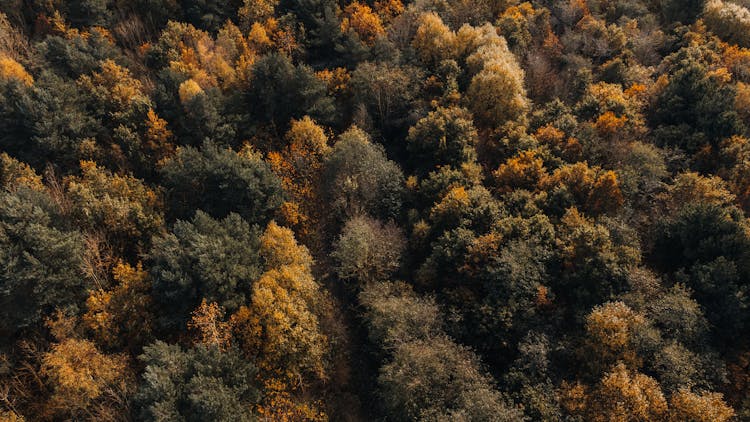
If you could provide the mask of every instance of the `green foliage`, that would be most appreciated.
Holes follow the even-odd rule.
[[[395,420],[494,420],[507,421],[523,419],[521,413],[506,404],[503,396],[495,389],[491,380],[483,371],[474,353],[454,342],[442,332],[439,313],[433,301],[418,297],[406,285],[389,283],[375,283],[368,286],[360,295],[370,327],[370,336],[377,342],[385,345],[390,357],[385,365],[381,367],[378,382],[385,412]]]
[[[168,160],[161,169],[169,212],[172,216],[183,219],[191,217],[197,208],[217,218],[222,218],[234,211],[251,224],[267,222],[272,217],[270,213],[274,212],[282,203],[283,195],[280,181],[265,162],[254,154],[237,153],[228,148],[221,147],[212,142],[205,142],[201,148],[183,147],[178,150],[175,156]]]
[[[374,219],[364,216],[355,216],[346,223],[331,255],[337,261],[336,270],[339,277],[345,280],[352,280],[358,283],[366,283],[372,281],[384,281],[399,268],[402,253],[405,246],[405,240],[403,235],[395,224],[391,223],[384,224]]]
[[[253,116],[261,123],[266,123],[273,126],[284,127],[293,119],[299,119],[307,115],[319,122],[327,124],[333,122],[335,110],[332,100],[328,95],[324,82],[316,78],[309,66],[301,65],[295,66],[287,56],[278,53],[274,53],[259,59],[253,66],[251,87],[248,93],[246,102]]]
[[[160,323],[163,327],[171,329],[183,327],[193,309],[197,307],[202,299],[217,303],[229,312],[233,312],[249,301],[253,285],[262,273],[262,263],[259,255],[259,230],[251,226],[236,214],[230,214],[222,220],[216,220],[199,210],[191,221],[176,221],[171,233],[155,237],[148,258],[156,305],[161,311]]]
[[[0,260],[3,270],[0,274],[0,302],[2,306],[2,330],[9,335],[20,329],[39,324],[45,316],[50,314],[57,308],[76,312],[86,299],[86,290],[91,284],[82,272],[84,253],[83,238],[77,231],[63,228],[60,215],[56,213],[52,201],[44,194],[21,188],[13,193],[0,193]]]
[[[382,147],[370,141],[369,136],[359,128],[353,127],[341,134],[334,147],[333,151],[325,164],[323,183],[324,194],[336,218],[344,220],[356,215],[365,214],[384,220],[398,217],[402,205],[404,190],[404,180],[403,173],[395,162],[388,160]]]
[[[706,66],[693,59],[680,61],[670,75],[668,84],[656,99],[652,107],[650,119],[655,131],[655,136],[661,145],[680,147],[693,154],[706,145],[716,146],[725,138],[741,132],[743,128],[734,108],[735,92],[734,86],[721,82],[717,76],[710,75]]]
[[[407,148],[411,155],[417,167],[421,169],[423,173],[438,167],[448,165],[458,168],[465,162],[472,162],[477,158],[473,147],[477,142],[478,136],[471,120],[471,116],[466,110],[458,108],[440,108],[435,111],[431,112],[410,129],[407,139],[408,144]]]
[[[146,366],[142,377],[143,381],[136,396],[136,401],[140,410],[137,419],[145,421],[204,421],[208,420],[228,422],[233,421],[251,421],[256,419],[251,413],[251,407],[259,401],[260,395],[254,379],[257,370],[252,364],[244,360],[233,350],[225,351],[201,345],[185,350],[178,345],[171,345],[158,341],[144,348],[144,353],[138,358]]]
[[[324,421],[328,420],[543,421],[726,421],[750,416],[750,226],[750,0],[362,1],[308,0],[0,0],[0,399],[0,420]]]

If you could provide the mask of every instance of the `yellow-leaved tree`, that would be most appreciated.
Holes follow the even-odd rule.
[[[321,329],[320,317],[325,311],[327,299],[311,272],[312,259],[306,248],[297,243],[291,230],[270,222],[262,236],[260,253],[265,262],[265,272],[253,286],[251,304],[240,308],[230,319],[234,330],[234,336],[245,355],[253,360],[260,370],[259,376],[269,392],[261,406],[261,413],[275,416],[312,412],[311,404],[291,397],[307,383],[326,379],[328,339]]]

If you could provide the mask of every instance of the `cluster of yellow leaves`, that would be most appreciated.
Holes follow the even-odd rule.
[[[74,208],[73,213],[83,226],[104,231],[115,237],[129,238],[149,235],[163,225],[163,217],[160,211],[162,202],[156,192],[148,187],[138,178],[113,174],[91,161],[81,161],[81,177],[71,176],[65,179],[66,188]]]
[[[326,83],[328,90],[328,92],[335,96],[339,96],[347,90],[351,75],[345,68],[339,67],[331,70],[325,69],[316,73],[317,78]]]
[[[509,159],[493,172],[493,176],[501,193],[510,192],[517,189],[525,189],[531,191],[535,190],[543,178],[547,176],[547,170],[541,157],[539,157],[537,152],[533,150],[527,150],[520,153],[516,156]]]
[[[686,204],[698,202],[706,204],[713,204],[723,206],[727,206],[731,204],[735,201],[735,196],[728,190],[725,182],[721,178],[714,176],[706,177],[694,172],[682,173],[675,177],[673,184],[669,186],[665,192],[659,196],[659,200],[664,204],[665,212],[669,214],[677,212]]]
[[[467,190],[462,186],[458,186],[453,188],[443,197],[441,201],[433,206],[430,215],[430,220],[450,220],[456,217],[468,207],[470,206],[471,202]]]
[[[235,25],[228,21],[218,32],[215,39],[207,32],[196,29],[191,24],[170,22],[164,32],[160,43],[167,44],[167,56],[169,60],[171,70],[183,76],[187,80],[191,80],[202,89],[217,87],[224,89],[229,89],[235,86],[248,83],[250,76],[250,68],[255,60],[256,53],[251,46],[250,42]],[[194,88],[190,92],[197,92]]]
[[[625,125],[628,119],[624,116],[619,117],[609,110],[598,117],[594,125],[600,136],[609,137],[616,135]]]
[[[697,422],[724,422],[733,418],[734,414],[734,410],[725,403],[721,394],[708,392],[701,395],[693,393],[688,390],[682,390],[674,394],[670,399],[670,403],[669,422],[676,422],[688,421]]]
[[[565,133],[551,125],[547,125],[538,129],[534,134],[534,136],[540,144],[547,147],[557,156],[561,157],[569,162],[577,162],[582,156],[582,147],[578,140],[572,137],[566,137]]]
[[[149,308],[151,303],[150,290],[150,282],[147,274],[140,263],[133,267],[126,263],[118,262],[112,270],[115,286],[109,290],[99,289],[92,291],[86,302],[87,311],[84,315],[82,321],[85,327],[92,332],[94,338],[98,344],[108,347],[113,347],[124,342],[131,346],[137,347],[139,340],[148,338],[151,332],[151,324]]]
[[[124,381],[123,376],[127,366],[123,358],[115,356],[109,356],[101,353],[94,344],[88,341],[71,338],[54,345],[43,357],[42,373],[51,379],[55,387],[55,391],[51,400],[53,406],[63,408],[70,406],[83,408],[103,394],[106,389]]]
[[[445,59],[449,59],[455,57],[456,45],[456,34],[448,27],[436,13],[432,12],[422,13],[418,20],[418,27],[412,42],[412,46],[420,59],[425,63],[434,65]]]
[[[22,186],[34,190],[40,191],[44,189],[42,179],[30,166],[11,157],[5,153],[0,153],[0,188],[12,190]]]
[[[668,403],[655,379],[643,374],[629,371],[624,364],[620,363],[612,367],[594,388],[590,389],[579,382],[571,384],[563,383],[559,397],[564,409],[569,413],[594,422],[614,422],[666,420],[671,422],[686,421],[706,422],[710,421],[723,422],[730,420],[734,415],[732,408],[726,405],[720,393],[709,393],[697,394],[685,389],[672,395]]]
[[[22,65],[12,58],[4,55],[0,52],[0,80],[15,80],[20,82],[27,86],[32,86],[34,81],[33,77],[28,73]]]
[[[384,34],[385,30],[380,18],[368,5],[359,3],[358,1],[354,1],[344,8],[344,14],[341,23],[341,28],[343,32],[347,32],[351,29],[358,35],[361,40],[367,44],[372,44],[380,35]]]
[[[279,4],[277,0],[244,0],[242,6],[238,11],[238,15],[240,23],[243,29],[248,29],[254,24],[261,22],[273,17],[275,7]]]
[[[322,405],[318,403],[301,402],[293,397],[288,391],[284,383],[274,379],[264,381],[264,391],[265,393],[263,402],[257,406],[256,411],[262,421],[275,422],[294,422],[298,421],[319,422],[328,421],[326,414],[321,409]]]
[[[218,347],[219,349],[226,350],[230,344],[232,335],[231,330],[231,323],[224,321],[225,312],[216,302],[208,303],[203,299],[201,305],[192,313],[192,317],[188,324],[188,328],[196,334],[196,343]]]
[[[582,206],[590,213],[596,214],[605,212],[619,208],[625,202],[617,180],[617,174],[613,171],[604,171],[598,168],[591,168],[584,161],[569,165],[566,165],[555,170],[550,177],[545,178],[539,186],[543,189],[549,191],[559,186],[564,186],[573,196],[578,204]]]
[[[267,160],[273,170],[282,179],[282,186],[289,196],[291,200],[283,206],[284,216],[288,223],[292,224],[302,239],[308,240],[319,219],[320,202],[317,187],[320,183],[325,158],[330,154],[331,149],[328,143],[328,138],[322,127],[318,126],[310,117],[306,116],[301,119],[292,121],[291,127],[285,136],[287,144],[283,151],[269,153]]]
[[[171,156],[175,152],[175,147],[172,141],[173,137],[172,132],[168,129],[166,120],[159,117],[153,109],[148,110],[146,124],[146,131],[144,137],[144,145],[146,149],[154,158],[157,163]]]
[[[597,358],[607,362],[623,361],[629,368],[638,368],[642,363],[632,342],[635,331],[644,326],[646,322],[645,317],[635,312],[622,302],[609,302],[596,308],[586,317],[586,328],[588,336],[587,340]]]
[[[375,3],[375,10],[382,22],[386,24],[391,22],[394,18],[401,14],[404,10],[404,6],[401,0],[377,0]]]
[[[178,93],[181,103],[186,106],[198,95],[203,94],[203,90],[200,86],[196,81],[192,79],[188,79],[180,84],[178,91]]]
[[[124,109],[130,104],[137,101],[148,102],[148,98],[143,92],[141,82],[133,77],[128,69],[118,65],[113,60],[107,59],[101,63],[101,71],[93,73],[91,76],[85,75],[81,77],[80,83],[88,88],[92,91],[98,91],[105,90],[107,98],[111,103],[115,104],[117,109]]]
[[[543,160],[535,150],[521,151],[517,156],[508,159],[493,172],[497,187],[500,192],[508,192],[518,189],[526,189],[533,192],[541,190],[549,192],[559,187],[564,187],[571,193],[578,206],[593,214],[598,214],[616,209],[624,204],[624,200],[615,171],[605,171],[597,167],[592,168],[585,162],[579,162],[565,165],[556,169],[552,174],[548,173]],[[561,133],[552,133],[555,137],[561,138]]]
[[[277,377],[291,385],[296,385],[309,376],[325,378],[324,366],[327,338],[321,333],[316,312],[321,308],[323,297],[320,288],[311,273],[312,258],[305,247],[297,244],[291,231],[271,222],[261,239],[261,253],[266,263],[266,271],[253,286],[252,300],[249,307],[242,307],[232,318],[232,322],[243,349],[247,355],[256,357],[256,364],[270,377]]]

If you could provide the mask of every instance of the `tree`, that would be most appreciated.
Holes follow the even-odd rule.
[[[158,194],[149,188],[139,179],[129,176],[114,175],[90,161],[82,161],[80,165],[82,173],[80,177],[73,176],[66,178],[65,183],[68,197],[71,202],[71,212],[79,227],[92,231],[105,233],[108,240],[117,252],[135,254],[147,248],[151,237],[161,230],[164,224],[161,201]],[[128,249],[128,244],[136,244],[136,250]]]
[[[641,364],[636,345],[636,338],[639,332],[646,324],[645,317],[635,312],[622,302],[608,302],[603,305],[595,307],[586,318],[586,329],[594,357],[607,365],[617,362],[622,362],[630,368],[638,368]]]
[[[118,262],[112,270],[112,276],[116,284],[107,290],[100,288],[91,291],[86,301],[86,312],[82,317],[83,324],[91,333],[99,346],[108,349],[119,349],[128,348],[131,352],[138,351],[152,337],[153,323],[153,299],[151,295],[151,281],[147,272],[143,270],[140,261],[135,267],[123,262]]]
[[[379,16],[373,12],[369,6],[356,1],[349,4],[344,10],[344,16],[341,23],[341,30],[345,33],[350,30],[354,31],[362,41],[369,45],[373,44],[376,38],[384,34],[385,30]]]
[[[544,162],[537,151],[533,150],[521,151],[517,156],[508,159],[493,172],[493,176],[501,193],[507,193],[519,189],[525,189],[531,191],[535,191],[539,185],[548,175]]]
[[[408,66],[396,66],[387,62],[379,63],[365,62],[358,65],[352,74],[350,85],[353,93],[355,104],[362,104],[378,130],[388,139],[399,139],[417,119],[413,116],[422,89],[423,81],[422,72],[416,68]]]
[[[664,18],[667,22],[680,22],[684,24],[692,24],[700,15],[703,11],[706,0],[691,0],[687,1],[671,0],[660,0],[657,4],[661,7],[661,11]]]
[[[490,378],[482,372],[474,354],[443,336],[427,340],[417,340],[399,345],[394,351],[392,360],[381,367],[378,382],[387,413],[396,420],[402,421],[419,419],[436,420],[484,420],[513,421],[522,419],[522,413],[506,403],[504,398],[494,387]]]
[[[652,378],[637,372],[631,372],[622,364],[617,364],[603,378],[591,394],[590,403],[586,405],[588,417],[595,421],[605,421],[620,418],[627,420],[660,420],[666,417],[667,409],[667,403],[656,381]]]
[[[638,244],[629,239],[616,236],[605,226],[594,222],[579,213],[575,208],[570,208],[562,218],[557,241],[558,259],[561,266],[558,280],[559,286],[553,286],[553,290],[564,301],[568,302],[569,309],[578,312],[613,298],[627,289],[627,275],[640,261]]]
[[[31,190],[41,191],[45,189],[41,177],[27,164],[19,161],[4,153],[0,153],[0,186],[4,190],[12,192],[20,188],[27,188]]]
[[[407,140],[407,148],[417,168],[424,174],[436,168],[447,165],[459,169],[463,163],[474,162],[476,158],[474,147],[478,142],[478,136],[469,112],[461,108],[454,107],[452,108],[439,108],[418,121],[416,125],[409,129]]]
[[[670,397],[670,402],[669,421],[680,421],[703,422],[715,421],[720,422],[731,420],[735,414],[734,410],[724,402],[722,394],[709,392],[701,394],[697,394],[686,390],[682,390]]]
[[[260,394],[255,382],[256,368],[231,349],[225,352],[213,347],[201,345],[185,350],[178,346],[158,341],[144,348],[144,353],[138,358],[145,366],[139,389],[135,397],[139,420],[158,421],[203,421],[208,420],[225,422],[255,420],[250,410],[258,402]]]
[[[199,210],[191,221],[177,221],[171,232],[154,238],[152,248],[148,256],[148,262],[153,283],[153,296],[160,313],[159,322],[162,328],[173,330],[185,326],[191,311],[197,308],[203,299],[216,303],[231,313],[250,301],[253,284],[262,275],[262,263],[258,254],[260,248],[258,228],[252,227],[237,214],[230,214],[222,220],[216,220]]]
[[[412,42],[412,46],[420,60],[427,66],[434,67],[443,60],[455,57],[456,41],[456,36],[443,22],[441,18],[434,12],[427,12],[419,16],[417,29]]]
[[[663,145],[680,147],[689,153],[695,153],[705,146],[717,147],[724,138],[741,133],[742,123],[734,109],[734,104],[736,93],[733,86],[722,81],[719,76],[710,72],[708,68],[695,57],[690,57],[691,52],[684,52],[684,57],[678,56],[681,60],[674,66],[667,85],[655,99],[650,112],[650,124],[654,127],[657,140]]]
[[[292,232],[271,222],[260,239],[260,254],[265,262],[265,273],[252,285],[252,297],[248,306],[241,307],[231,318],[243,352],[254,360],[263,373],[265,379],[277,379],[291,387],[304,380],[325,379],[325,357],[328,341],[320,329],[319,320],[325,304],[325,298],[311,271],[312,258],[305,247],[297,244]]]
[[[0,79],[5,80],[15,80],[22,83],[27,86],[33,86],[34,78],[25,70],[23,66],[12,58],[4,55],[0,55]]]
[[[624,204],[624,198],[620,189],[617,175],[613,170],[605,171],[599,168],[591,168],[584,161],[573,164],[565,165],[555,170],[550,176],[541,179],[541,187],[551,193],[549,201],[553,207],[562,208],[573,206],[580,207],[587,212],[593,215],[616,211]],[[559,201],[564,203],[555,203]]]
[[[481,63],[480,71],[472,77],[471,82],[466,93],[466,101],[479,126],[486,128],[497,128],[509,121],[516,121],[523,117],[529,106],[523,84],[524,73],[504,42],[481,47],[466,61],[477,61]]]
[[[315,77],[311,69],[305,65],[295,66],[287,56],[277,53],[272,53],[257,60],[252,67],[252,76],[251,87],[247,94],[247,103],[253,116],[257,118],[259,122],[268,124],[272,127],[282,129],[282,133],[292,119],[299,119],[306,115],[322,123],[333,123],[335,108],[332,100],[327,94],[327,88],[324,82]]]
[[[225,312],[214,302],[208,304],[204,298],[200,305],[192,314],[192,318],[188,323],[188,327],[194,332],[197,344],[202,344],[208,347],[215,347],[225,351],[229,347],[232,336],[230,323],[224,321],[225,317]]]
[[[322,205],[320,187],[324,161],[330,155],[331,149],[328,144],[328,138],[323,129],[307,116],[299,120],[292,120],[290,129],[285,136],[287,144],[281,152],[272,151],[268,155],[269,165],[281,180],[282,186],[291,201],[282,204],[282,212],[286,220],[295,227],[303,240],[309,240],[313,236],[322,217]]]
[[[248,29],[256,22],[261,22],[269,18],[273,17],[275,7],[277,6],[279,2],[274,0],[252,1],[254,0],[243,0],[242,6],[238,11],[238,15],[241,27]]]
[[[426,419],[431,420],[491,420],[508,421],[522,419],[521,413],[507,404],[505,398],[496,390],[489,376],[484,373],[476,355],[467,349],[453,342],[442,330],[442,322],[438,309],[433,300],[421,298],[403,283],[375,282],[365,286],[359,297],[364,308],[371,339],[383,348],[388,360],[380,369],[378,381],[384,409],[389,417],[398,420]]]
[[[372,343],[378,345],[384,352],[389,353],[397,346],[411,341],[436,337],[443,331],[443,322],[438,305],[432,297],[419,297],[408,284],[401,282],[393,282],[379,281],[364,285],[358,296],[359,302],[364,310],[364,316],[367,320],[369,337]]]
[[[375,281],[384,281],[400,267],[401,255],[405,247],[405,240],[403,235],[396,225],[392,223],[383,224],[377,220],[364,216],[355,216],[346,223],[335,245],[331,255],[337,262],[336,268],[339,278],[346,280],[353,280],[359,284],[364,284]]]
[[[107,355],[98,350],[91,341],[74,338],[62,339],[43,355],[41,372],[48,380],[53,391],[49,401],[45,406],[47,412],[57,417],[66,418],[92,417],[105,419],[114,416],[115,412],[128,412],[122,401],[132,393],[132,375],[124,357],[117,355]],[[113,414],[107,415],[107,408],[97,409],[98,405],[108,401],[120,405],[110,410]]]
[[[212,32],[216,31],[228,20],[234,18],[238,9],[242,5],[240,0],[223,1],[209,0],[199,0],[183,5],[185,16],[192,24]]]
[[[239,154],[230,149],[220,147],[212,142],[205,142],[201,149],[190,147],[180,147],[174,157],[167,161],[161,169],[170,214],[177,218],[190,218],[197,208],[217,218],[222,218],[234,211],[251,224],[267,222],[284,199],[280,181],[265,162],[257,154]]]
[[[401,208],[405,178],[397,164],[387,159],[382,147],[371,142],[368,135],[358,127],[353,127],[340,135],[325,166],[323,181],[324,198],[330,205],[335,217],[339,220],[344,220],[358,214],[367,214],[379,219],[386,220],[398,217]]]
[[[82,274],[84,250],[82,237],[78,231],[61,229],[53,223],[62,223],[62,219],[55,211],[50,199],[43,194],[22,189],[12,193],[0,193],[0,263],[3,269],[0,275],[0,314],[1,318],[0,329],[11,336],[19,329],[36,325],[56,308],[65,309],[75,312],[84,302],[91,281]]]

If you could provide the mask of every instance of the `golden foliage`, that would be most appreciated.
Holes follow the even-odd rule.
[[[383,25],[379,16],[373,12],[371,8],[367,5],[354,1],[344,8],[344,15],[341,22],[341,28],[344,33],[351,29],[359,36],[361,40],[367,44],[372,44],[378,36],[382,35],[385,31]]]
[[[28,73],[22,65],[10,57],[0,54],[0,80],[15,80],[20,82],[27,86],[32,86],[34,81],[33,77]]]
[[[30,166],[11,157],[4,152],[0,154],[0,187],[9,190],[13,190],[22,186],[34,190],[40,191],[44,189],[42,179]]]
[[[724,402],[722,394],[718,393],[708,392],[701,394],[697,394],[684,389],[672,395],[669,402],[670,407],[669,416],[669,422],[724,422],[732,419],[735,414],[733,409]]]
[[[200,305],[192,313],[191,319],[188,323],[188,328],[194,332],[196,336],[196,343],[218,347],[219,349],[226,350],[230,345],[232,336],[230,323],[224,320],[225,312],[216,302],[208,303],[203,299]]]
[[[588,336],[588,341],[596,358],[607,362],[623,361],[629,368],[639,368],[642,362],[632,342],[635,331],[644,326],[646,322],[645,317],[635,312],[622,302],[609,302],[603,305],[595,307],[586,319],[586,329]]]
[[[578,205],[584,207],[589,213],[596,214],[615,210],[623,205],[624,200],[615,171],[603,171],[598,168],[591,168],[584,161],[573,164],[563,166],[554,171],[552,175],[541,182],[540,187],[548,191],[563,185],[574,197]]]
[[[614,366],[600,381],[594,389],[589,389],[580,383],[569,384],[563,382],[559,394],[561,403],[567,412],[581,417],[585,420],[597,422],[621,422],[666,420],[668,409],[667,402],[657,382],[653,378],[637,372],[630,372],[623,363]]]
[[[85,327],[92,332],[97,343],[106,347],[114,347],[125,344],[129,347],[136,347],[150,337],[152,326],[150,307],[151,303],[150,289],[151,285],[148,274],[139,262],[135,267],[123,262],[118,262],[111,271],[116,285],[109,290],[98,289],[91,292],[86,302],[87,311],[83,316],[82,321]]]
[[[442,60],[451,58],[455,55],[456,43],[456,36],[437,14],[433,12],[422,13],[418,20],[418,27],[416,33],[412,42],[412,46],[421,60],[425,63],[435,65]]]
[[[602,379],[600,384],[595,391],[590,410],[594,421],[626,421],[639,420],[646,421],[663,419],[667,409],[667,403],[656,380],[643,374],[629,372],[623,364],[618,364]]]
[[[331,151],[325,131],[309,117],[306,116],[299,120],[292,120],[290,129],[284,137],[288,145],[280,152],[272,152],[268,154],[267,161],[275,173],[281,178],[282,186],[291,199],[286,206],[283,215],[289,217],[286,221],[293,225],[302,239],[309,241],[320,218],[320,200],[317,188],[320,183],[324,161]]]
[[[156,114],[154,110],[150,108],[147,114],[145,138],[145,148],[154,158],[157,163],[171,155],[175,152],[175,147],[172,141],[173,137],[172,132],[168,129],[166,120],[162,119]]]
[[[259,22],[261,22],[269,18],[273,17],[275,7],[279,4],[277,0],[244,0],[242,5],[238,11],[238,16],[242,27],[246,29]]]
[[[612,111],[607,111],[599,116],[594,125],[600,136],[608,137],[613,136],[624,127],[628,119],[624,116],[618,117]]]
[[[294,388],[310,376],[319,379],[325,378],[325,355],[327,351],[327,338],[320,330],[318,317],[324,298],[318,284],[314,279],[311,272],[312,259],[304,246],[297,244],[291,231],[271,222],[261,238],[261,254],[266,264],[266,271],[253,286],[251,306],[240,308],[230,319],[241,349],[254,360],[263,373],[264,378],[276,378]]]
[[[401,0],[377,0],[375,3],[375,10],[378,15],[384,23],[389,23],[396,17],[401,14],[404,10],[404,6]]]
[[[434,206],[431,211],[430,219],[435,220],[444,217],[458,214],[470,206],[470,199],[467,191],[462,185],[457,187],[454,187],[443,197],[441,201]]]
[[[572,162],[578,161],[582,155],[582,147],[576,138],[566,137],[564,132],[549,124],[537,129],[534,136],[540,144],[548,147],[556,155],[561,157],[567,161]]]
[[[107,355],[100,352],[91,341],[70,338],[53,345],[50,351],[44,354],[42,361],[42,374],[51,381],[54,390],[48,404],[48,408],[68,412],[72,412],[78,409],[84,409],[103,395],[127,389],[127,364],[123,357],[115,355]]]
[[[510,158],[496,170],[493,172],[493,176],[501,193],[510,192],[517,189],[525,189],[530,191],[534,191],[542,179],[548,175],[542,159],[538,155],[534,150],[521,151],[516,157]]]
[[[180,100],[183,105],[187,105],[192,99],[199,95],[203,93],[203,89],[200,86],[196,81],[192,79],[188,79],[180,84],[178,92]]]
[[[110,235],[110,241],[126,240],[133,237],[140,238],[151,235],[163,225],[163,216],[161,212],[161,201],[156,192],[145,185],[141,180],[131,176],[124,176],[113,174],[91,161],[80,161],[81,177],[69,176],[64,180],[67,192],[74,205],[73,213],[82,226],[103,231]]]
[[[325,69],[316,73],[316,77],[326,83],[329,92],[335,96],[343,94],[348,89],[348,85],[352,75],[344,68],[338,67],[332,70]]]
[[[720,178],[715,176],[706,177],[694,172],[686,172],[675,176],[674,183],[658,198],[664,203],[665,211],[670,214],[678,211],[687,204],[692,203],[699,202],[724,206],[734,203],[736,197],[727,188],[726,182]]]
[[[321,422],[328,421],[328,417],[322,409],[322,403],[309,403],[294,397],[289,393],[287,385],[283,382],[276,379],[271,379],[264,382],[264,389],[265,395],[262,403],[257,406],[256,410],[262,420],[272,422],[295,422],[299,421],[314,422]]]

